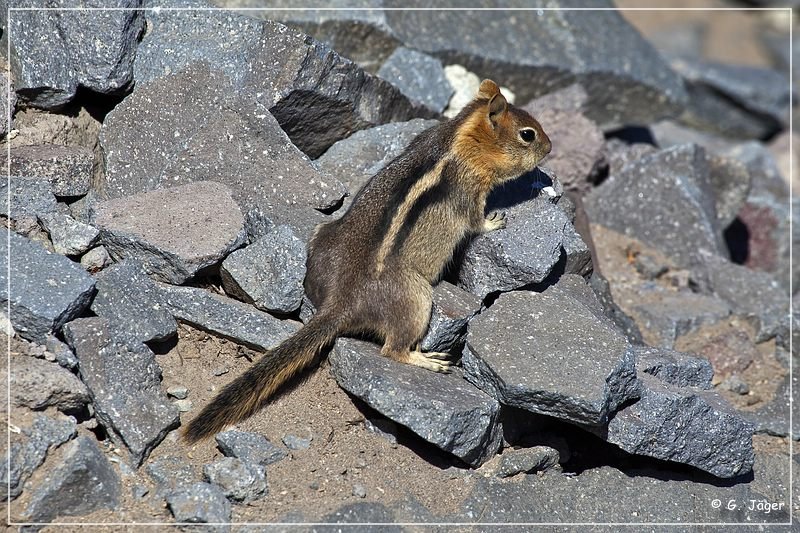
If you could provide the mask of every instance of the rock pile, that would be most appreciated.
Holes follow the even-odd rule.
[[[498,475],[482,488],[502,501],[504,478],[556,469],[570,461],[567,451],[536,444],[542,422],[562,424],[631,455],[686,465],[719,478],[741,480],[754,469],[753,432],[789,435],[778,408],[789,392],[785,386],[755,411],[743,413],[718,391],[748,391],[748,364],[768,351],[783,370],[790,364],[789,281],[786,188],[770,154],[759,141],[741,142],[690,129],[716,124],[720,135],[745,122],[749,139],[781,129],[787,94],[770,88],[767,100],[754,101],[773,81],[742,70],[667,63],[617,14],[525,10],[509,20],[492,11],[479,21],[470,14],[384,10],[396,2],[384,0],[369,12],[265,12],[263,21],[229,11],[129,10],[101,13],[35,11],[13,12],[9,27],[11,77],[17,105],[57,112],[89,92],[114,99],[102,121],[95,149],[55,139],[31,146],[12,145],[10,176],[0,214],[11,231],[0,233],[0,303],[11,307],[3,329],[30,353],[10,356],[12,407],[28,417],[10,442],[10,471],[0,465],[12,499],[27,494],[21,519],[44,522],[123,506],[121,478],[142,468],[176,521],[226,523],[241,505],[269,496],[269,466],[307,449],[311,441],[287,435],[282,447],[257,434],[232,429],[215,437],[223,457],[198,469],[162,451],[191,405],[186,387],[165,389],[157,356],[183,323],[254,350],[267,351],[297,331],[312,312],[304,293],[306,243],[316,224],[341,216],[362,184],[443,114],[457,88],[449,86],[443,67],[456,64],[502,81],[554,134],[553,163],[519,178],[491,195],[486,209],[506,211],[508,228],[477,237],[466,245],[434,291],[432,318],[421,349],[448,352],[462,364],[447,376],[382,358],[377,344],[339,338],[329,355],[331,376],[363,407],[476,469],[502,453]],[[654,146],[603,138],[603,128],[680,117],[653,127]],[[728,126],[709,118],[698,102],[721,99],[739,112]],[[392,518],[386,507],[355,508],[327,515],[333,520],[363,512]],[[750,355],[740,366],[720,354],[722,345]],[[740,225],[749,229],[743,240],[733,238]],[[463,510],[482,505],[473,494]],[[364,486],[354,485],[353,495],[366,498]],[[718,330],[731,322],[742,325],[737,331]]]

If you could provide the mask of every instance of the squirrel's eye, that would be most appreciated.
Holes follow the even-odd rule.
[[[526,128],[519,131],[519,135],[522,140],[527,143],[532,142],[536,138],[536,134],[535,130],[530,128]]]

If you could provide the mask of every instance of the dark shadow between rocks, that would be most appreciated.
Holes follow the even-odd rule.
[[[657,146],[656,141],[652,134],[651,130],[646,126],[627,126],[606,132],[605,136],[606,140],[613,139],[618,139],[630,144],[644,143]]]
[[[177,346],[178,342],[178,335],[176,334],[169,338],[161,341],[151,341],[143,343],[155,354],[158,355],[164,355]]]
[[[96,92],[81,86],[78,87],[74,98],[63,111],[65,114],[77,116],[78,110],[82,107],[95,119],[102,123],[107,115],[129,95],[133,90],[133,82],[128,87],[115,94],[106,94]]]
[[[731,258],[731,262],[742,265],[746,263],[750,253],[749,246],[750,231],[741,219],[737,216],[733,221],[723,232],[723,236]]]
[[[537,197],[541,192],[544,187],[553,186],[553,182],[551,178],[537,167],[533,170],[522,175],[508,182],[492,191],[489,196],[486,203],[486,213],[510,208]]]

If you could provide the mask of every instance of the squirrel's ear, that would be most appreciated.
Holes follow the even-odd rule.
[[[491,99],[488,104],[488,115],[493,127],[496,127],[499,119],[507,110],[507,102],[504,96],[498,91]]]
[[[493,81],[489,79],[485,79],[481,82],[476,98],[483,98],[490,99],[496,95],[500,93],[499,86]]]

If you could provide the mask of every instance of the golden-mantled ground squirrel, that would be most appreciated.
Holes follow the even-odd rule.
[[[438,282],[457,246],[469,236],[506,227],[505,215],[496,213],[485,216],[486,197],[494,187],[533,169],[549,152],[552,144],[538,122],[526,112],[509,105],[494,81],[484,79],[474,100],[453,119],[422,132],[402,154],[371,178],[341,218],[318,226],[309,244],[305,290],[318,311],[303,328],[268,353],[251,368],[227,386],[192,420],[185,432],[186,439],[193,443],[253,414],[286,381],[301,370],[311,365],[338,336],[364,334],[383,339],[383,356],[438,372],[448,371],[450,354],[418,351],[418,343],[427,331],[432,305],[432,285]]]

